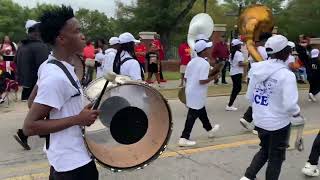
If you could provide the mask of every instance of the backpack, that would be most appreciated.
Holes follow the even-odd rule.
[[[113,70],[116,74],[120,74],[120,70],[121,66],[122,65],[126,62],[130,60],[134,60],[137,61],[136,59],[129,57],[127,58],[126,58],[121,61],[121,59],[119,60],[115,60],[113,64]],[[143,81],[144,79],[144,72],[141,66],[140,65],[141,77]]]

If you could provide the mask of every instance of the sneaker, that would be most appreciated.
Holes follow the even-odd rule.
[[[258,135],[258,131],[256,130],[252,130],[252,133],[256,135]]]
[[[168,81],[164,79],[161,79],[160,82],[164,82],[164,83]]]
[[[225,82],[223,82],[221,83],[227,85],[229,83]]]
[[[316,102],[317,100],[315,96],[311,93],[309,93],[309,100],[310,98],[312,102]]]
[[[189,140],[184,138],[180,138],[178,144],[180,147],[187,147],[196,145],[196,142],[194,141]]]
[[[250,180],[250,179],[244,176],[239,180]]]
[[[30,150],[31,149],[27,142],[28,136],[25,136],[23,133],[22,129],[19,129],[16,135],[14,135],[15,140],[26,150]]]
[[[6,101],[2,98],[0,98],[0,104],[4,103]]]
[[[245,128],[249,130],[253,130],[254,129],[254,125],[243,118],[240,119],[240,124]]]
[[[215,124],[213,128],[209,131],[208,132],[208,136],[209,138],[213,138],[214,137],[216,132],[220,129],[220,125],[219,124]]]
[[[227,111],[237,111],[239,109],[237,108],[232,106],[228,106],[228,104],[225,109]]]
[[[312,165],[308,162],[307,161],[305,165],[303,169],[302,167],[302,173],[306,175],[307,176],[316,177],[320,175],[320,172],[318,167],[316,166],[318,165]]]

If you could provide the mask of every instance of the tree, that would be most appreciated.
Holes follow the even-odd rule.
[[[115,25],[114,20],[110,18],[109,18],[103,13],[96,11],[98,10],[92,11],[85,9],[81,8],[76,12],[76,16],[79,21],[82,28],[82,31],[85,36],[89,39],[98,40],[96,39],[102,38],[106,39],[109,38],[114,35]]]
[[[138,0],[136,4],[126,6],[118,2],[118,9],[117,16],[118,14],[119,25],[123,31],[130,31],[136,35],[139,31],[154,31],[159,33],[164,44],[166,50],[170,48],[170,40],[174,32],[179,26],[180,24],[184,22],[185,18],[188,14],[197,0],[178,0]]]
[[[307,3],[303,0],[291,0],[286,8],[283,12],[284,13],[280,14],[277,20],[277,24],[279,28],[279,31],[293,40],[297,40],[299,34],[303,34],[313,36],[320,37],[320,25],[319,27],[320,21],[320,4],[318,0],[309,0]]]
[[[20,40],[25,37],[26,33],[24,26],[25,24],[26,19],[28,16],[28,12],[20,6],[18,4],[14,3],[10,0],[1,0],[0,3],[0,38],[2,39],[5,35],[9,35],[11,39],[11,40],[15,41]]]
[[[272,8],[273,12],[278,12],[282,9],[281,6],[285,0],[225,0],[225,6],[228,7],[229,10],[234,10],[232,11],[238,12],[240,6],[244,7],[253,4],[263,4],[269,7],[270,8]]]

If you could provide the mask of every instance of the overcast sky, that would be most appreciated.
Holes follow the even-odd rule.
[[[97,10],[104,13],[109,16],[113,16],[115,15],[116,7],[115,0],[12,0],[17,3],[18,3],[23,6],[34,7],[35,7],[37,3],[45,3],[60,4],[64,4],[71,5],[74,9],[85,8],[92,10]],[[122,2],[127,3],[132,3],[133,0],[121,0]]]

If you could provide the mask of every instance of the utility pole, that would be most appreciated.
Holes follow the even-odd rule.
[[[204,0],[204,13],[208,12],[207,11],[207,0]]]

